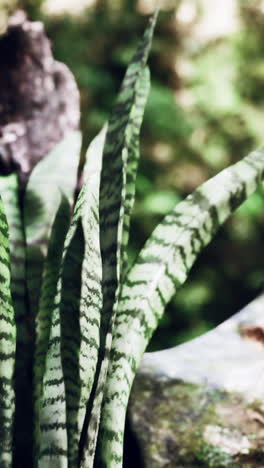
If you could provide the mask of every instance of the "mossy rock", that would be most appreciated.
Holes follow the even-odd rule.
[[[135,381],[130,401],[129,416],[130,424],[135,435],[141,452],[144,468],[259,468],[264,466],[264,411],[263,398],[264,394],[263,375],[263,351],[262,332],[264,296],[261,296],[242,311],[211,332],[186,344],[160,352],[145,354],[140,371]]]

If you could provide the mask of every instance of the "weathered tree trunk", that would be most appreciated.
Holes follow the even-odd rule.
[[[19,174],[22,182],[26,181],[29,173],[36,163],[48,153],[63,137],[68,131],[79,127],[80,112],[78,88],[70,71],[65,65],[54,60],[52,55],[50,43],[45,34],[43,24],[39,22],[29,22],[22,11],[19,11],[10,19],[6,34],[0,38],[0,173],[5,174],[16,170]]]
[[[135,381],[130,401],[129,416],[131,425],[138,442],[145,468],[195,468],[199,467],[222,468],[263,468],[264,462],[264,294],[240,312],[212,331],[185,344],[164,351],[145,354],[140,370]]]

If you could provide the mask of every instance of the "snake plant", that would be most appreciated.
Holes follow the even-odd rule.
[[[75,204],[74,200],[81,143],[80,132],[72,132],[45,158],[34,167],[21,201],[17,174],[0,177],[0,407],[0,467],[122,468],[124,425],[130,389],[143,353],[170,299],[184,281],[199,252],[207,245],[223,222],[260,184],[264,176],[264,150],[257,150],[205,183],[174,208],[156,228],[132,266],[128,270],[126,258],[130,219],[135,193],[135,181],[139,156],[139,134],[150,83],[147,61],[157,14],[151,18],[143,38],[128,68],[109,121],[88,148],[84,173],[84,183]]]

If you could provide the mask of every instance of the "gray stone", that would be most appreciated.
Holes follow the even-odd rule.
[[[26,183],[29,173],[38,161],[44,157],[66,134],[70,130],[79,129],[80,113],[79,92],[72,74],[66,66],[53,58],[50,42],[46,36],[42,22],[29,22],[24,12],[18,11],[10,18],[6,33],[0,37],[0,174],[6,174],[14,171],[18,172],[22,183]]]
[[[237,314],[210,332],[185,344],[163,351],[145,354],[133,387],[130,401],[129,416],[131,425],[139,444],[146,468],[195,468],[199,467],[226,468],[259,468],[264,466],[264,306],[264,295],[262,295]]]

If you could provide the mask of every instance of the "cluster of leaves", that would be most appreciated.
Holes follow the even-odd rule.
[[[131,240],[128,251],[130,263],[134,259],[157,223],[167,211],[205,180],[227,166],[236,162],[241,155],[262,144],[262,70],[264,17],[261,11],[261,0],[237,0],[237,7],[240,13],[240,24],[236,33],[215,39],[200,41],[194,34],[197,18],[184,25],[180,22],[177,10],[185,0],[178,0],[172,9],[161,13],[150,58],[152,73],[152,86],[142,129],[142,154],[137,181],[137,198],[131,222]],[[254,297],[260,291],[263,281],[263,265],[259,255],[263,234],[263,216],[264,202],[263,191],[261,187],[226,225],[217,236],[212,247],[206,249],[192,271],[190,279],[168,306],[166,314],[151,343],[151,350],[169,346],[183,341],[207,330],[225,319]],[[82,95],[82,126],[85,146],[98,131],[109,113],[127,62],[144,27],[146,19],[137,6],[145,2],[98,0],[79,18],[73,15],[45,16],[45,23],[53,43],[56,58],[68,64],[76,78]],[[32,0],[20,0],[20,4],[36,19],[41,19],[41,12],[32,11]],[[200,3],[196,0],[193,5]]]
[[[195,192],[173,208],[155,229],[131,267],[127,268],[127,248],[130,218],[135,192],[135,181],[139,155],[139,134],[149,88],[149,71],[146,65],[157,13],[152,17],[144,36],[128,68],[108,123],[89,146],[84,172],[84,184],[75,204],[73,203],[81,141],[80,134],[74,131],[34,168],[27,185],[21,215],[17,176],[13,174],[0,179],[1,204],[0,255],[1,268],[0,295],[1,306],[0,325],[0,465],[7,468],[11,466],[72,467],[91,468],[95,466],[122,467],[125,416],[131,386],[142,355],[164,311],[165,306],[185,279],[198,254],[211,240],[218,228],[238,205],[254,192],[264,176],[264,154],[262,150],[256,151],[200,186]]]

